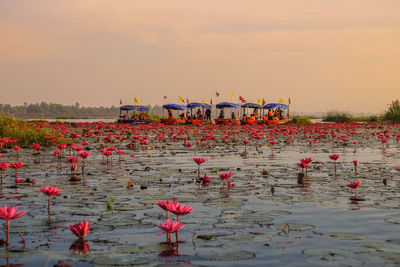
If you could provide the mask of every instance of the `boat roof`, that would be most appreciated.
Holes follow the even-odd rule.
[[[194,102],[187,104],[187,107],[190,108],[200,107],[208,109],[211,109],[211,106],[209,104]]]
[[[237,104],[228,102],[222,102],[218,104],[217,103],[216,108],[220,109],[227,108],[231,107],[229,108],[235,108],[237,109],[241,107]]]
[[[185,105],[171,104],[167,104],[163,105],[163,108],[167,109],[178,110],[188,110],[188,107],[184,106]]]
[[[259,109],[263,108],[263,106],[259,104],[253,103],[247,103],[240,106],[243,108],[254,108]]]
[[[263,106],[264,109],[278,108],[283,110],[288,109],[289,109],[289,106],[285,104],[279,103],[270,103]]]
[[[125,105],[120,107],[120,110],[124,110],[126,111],[131,110],[144,111],[148,111],[149,109],[149,108],[145,106],[133,105]]]

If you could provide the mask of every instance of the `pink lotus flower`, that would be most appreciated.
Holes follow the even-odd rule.
[[[78,157],[70,156],[70,157],[66,159],[66,160],[72,164],[77,163],[75,162],[79,162],[80,159]]]
[[[228,180],[231,176],[232,178],[233,173],[231,172],[227,173],[223,173],[219,174],[220,179],[224,180],[222,181]]]
[[[194,161],[199,165],[200,165],[204,162],[205,162],[206,159],[204,158],[193,158]]]
[[[166,220],[166,222],[167,223],[163,224],[160,222],[158,222],[158,227],[164,232],[159,234],[159,235],[161,234],[172,233],[176,232],[181,229],[185,226],[184,224],[180,224],[179,221]]]
[[[17,152],[17,161],[19,158],[19,150],[20,150],[23,148],[19,146],[14,146],[13,149],[14,150]]]
[[[311,158],[307,158],[307,157],[303,159],[300,159],[300,162],[304,163],[303,162],[307,164],[311,163],[314,159],[310,157]]]
[[[69,228],[72,232],[74,234],[81,239],[83,239],[87,234],[91,226],[91,222],[89,222],[85,220],[84,222],[80,222],[75,224],[76,225],[70,225]]]
[[[202,178],[202,182],[205,183],[209,183],[210,182],[210,178],[206,176],[203,176]]]
[[[45,194],[49,196],[48,201],[48,210],[50,213],[51,201],[51,197],[56,195],[60,194],[63,190],[56,188],[58,187],[53,186],[51,187],[47,186],[44,188],[40,188],[40,191]]]
[[[88,158],[91,154],[91,153],[84,151],[80,151],[82,152],[78,152],[79,156],[84,160]]]
[[[9,244],[9,238],[10,224],[10,220],[16,219],[26,214],[26,212],[17,213],[18,207],[18,206],[13,207],[9,206],[3,206],[5,207],[0,207],[0,219],[6,220],[7,221],[6,240],[6,244]]]
[[[1,180],[1,185],[3,182],[3,173],[7,168],[11,166],[12,165],[6,162],[1,162],[0,164]]]
[[[26,182],[26,179],[16,178],[15,181],[18,185],[18,183],[22,183]]]
[[[185,205],[181,206],[179,202],[177,201],[175,202],[170,203],[167,207],[168,210],[178,216],[177,222],[178,220],[179,222],[179,216],[181,215],[185,215],[191,212],[193,209],[192,207]]]
[[[169,217],[168,214],[169,208],[168,208],[170,204],[177,202],[179,205],[179,202],[172,200],[173,201],[168,200],[166,201],[159,201],[158,200],[157,205],[166,211],[166,217],[167,221]]]
[[[340,158],[340,155],[338,154],[331,154],[333,155],[329,155],[329,158],[335,161]]]
[[[17,179],[18,177],[18,169],[24,166],[25,163],[23,162],[15,162],[17,163],[10,164],[10,168],[11,167],[15,169],[15,178]],[[17,184],[17,180],[16,181]]]
[[[351,193],[353,190],[354,188],[355,190],[355,196],[357,196],[357,190],[360,185],[361,185],[362,181],[360,180],[357,182],[352,182],[347,185],[347,186],[351,188]]]

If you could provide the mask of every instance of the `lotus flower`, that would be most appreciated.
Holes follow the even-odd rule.
[[[158,223],[158,227],[165,232],[161,233],[158,234],[167,234],[167,243],[171,242],[171,233],[176,233],[176,242],[178,242],[178,231],[184,227],[184,224],[180,224],[179,221],[172,222],[174,221],[171,220],[166,220],[166,222],[167,223],[163,224],[160,222]]]
[[[336,162],[338,158],[339,160],[340,155],[338,154],[331,154],[333,155],[329,155],[329,158],[333,160],[334,160],[334,164],[335,174],[336,172]]]
[[[81,239],[83,239],[87,234],[90,228],[91,224],[92,223],[85,220],[84,222],[80,222],[75,224],[76,225],[70,225],[69,228],[72,232],[74,234]]]
[[[361,185],[362,181],[360,180],[357,182],[352,182],[347,185],[347,186],[351,188],[351,193],[353,190],[354,188],[355,190],[355,196],[357,196],[357,190],[360,185]]]
[[[49,196],[48,203],[48,210],[50,213],[51,201],[51,197],[56,195],[60,194],[63,190],[56,188],[58,187],[53,186],[51,187],[47,186],[44,188],[40,188],[40,191]]]
[[[200,180],[200,165],[206,161],[206,159],[204,158],[193,158],[193,160],[197,163],[198,167],[198,176],[197,181],[199,184]]]
[[[10,220],[16,219],[26,214],[26,212],[17,213],[18,207],[18,206],[13,207],[9,206],[3,206],[5,207],[0,207],[0,219],[6,220],[7,221],[6,244],[9,244],[9,236],[10,224]]]
[[[17,162],[12,164],[11,163],[10,167],[14,168],[16,172],[15,173],[16,180],[18,177],[18,169],[24,166],[25,163],[23,162]]]

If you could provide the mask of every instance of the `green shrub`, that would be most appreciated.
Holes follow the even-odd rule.
[[[331,111],[327,113],[323,120],[325,122],[334,122],[339,123],[352,122],[353,117],[349,114],[351,113],[345,112]]]
[[[392,101],[384,115],[384,119],[393,123],[400,123],[400,103],[399,99],[397,99]]]
[[[301,124],[312,124],[311,120],[309,119],[311,118],[305,117],[293,117],[291,121],[288,123]]]
[[[19,139],[17,144],[23,146],[28,146],[34,143],[38,143],[43,146],[45,146],[47,142],[46,141],[45,136],[56,136],[59,132],[51,132],[49,128],[45,127],[40,127],[34,122],[15,120],[9,117],[5,116],[0,116],[0,137],[8,137],[14,139]],[[69,140],[62,138],[63,139],[57,138],[60,142],[68,142]]]

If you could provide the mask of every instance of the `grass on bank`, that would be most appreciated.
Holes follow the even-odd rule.
[[[332,111],[327,113],[327,114],[323,119],[324,122],[346,123],[365,122],[381,122],[385,120],[382,116],[374,115],[366,117],[353,117],[350,113],[346,112],[345,112]]]
[[[16,145],[24,146],[28,146],[34,143],[38,143],[42,146],[46,146],[46,141],[45,136],[54,136],[56,137],[59,142],[67,142],[70,140],[63,138],[59,139],[56,135],[60,133],[56,132],[51,132],[49,128],[45,127],[38,127],[37,123],[33,122],[18,120],[13,119],[9,117],[0,115],[0,138],[7,137],[14,139],[19,139]]]

